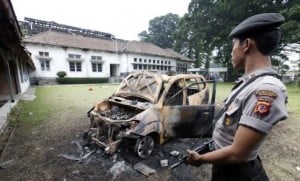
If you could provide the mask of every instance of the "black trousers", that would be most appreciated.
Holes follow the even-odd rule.
[[[258,156],[255,160],[240,164],[224,165],[213,165],[212,172],[212,181],[269,181],[269,179],[265,172],[260,159]]]

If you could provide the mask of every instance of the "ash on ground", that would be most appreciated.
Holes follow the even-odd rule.
[[[179,155],[186,153],[187,148],[188,150],[205,141],[205,139],[191,138],[187,138],[183,139],[174,139],[160,146],[157,145],[152,153],[148,158],[142,159],[137,156],[133,151],[133,148],[128,148],[124,146],[120,147],[117,152],[111,155],[107,155],[102,149],[92,144],[88,144],[82,140],[72,141],[70,145],[74,149],[68,149],[69,153],[64,153],[63,149],[58,156],[62,159],[66,159],[72,162],[77,162],[87,167],[92,167],[96,166],[102,174],[102,177],[112,180],[156,180],[158,179],[169,180],[210,180],[210,165],[204,164],[199,167],[195,167],[190,165],[182,164],[174,169],[170,168],[171,165],[179,161]],[[88,173],[83,173],[78,170],[74,170],[72,178],[79,179],[85,179]],[[97,175],[90,174],[87,179],[98,179]]]

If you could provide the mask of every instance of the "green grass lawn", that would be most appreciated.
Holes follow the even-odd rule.
[[[297,84],[293,83],[295,84],[290,84],[286,85],[288,90],[288,102],[287,106],[288,112],[290,112],[294,114],[300,115],[300,88],[299,84]],[[233,83],[218,83],[217,86],[217,91],[216,100],[219,104],[220,103],[227,97],[230,92],[231,88],[233,87]]]
[[[20,101],[18,105],[12,112],[12,117],[16,111],[22,109],[17,120],[23,120],[21,121],[16,121],[20,124],[34,124],[39,123],[47,119],[50,114],[63,114],[63,112],[69,110],[73,111],[78,114],[85,114],[94,104],[110,95],[117,89],[118,85],[114,84],[92,84],[90,85],[84,84],[80,85],[64,85],[42,86],[36,86],[36,99],[33,101]],[[291,84],[287,86],[288,89],[289,101],[287,105],[288,110],[294,114],[300,115],[300,95],[299,97],[300,90],[299,86],[295,84]],[[217,83],[217,89],[216,102],[220,103],[226,98],[230,91],[233,85],[232,83]],[[11,124],[16,124],[13,120]]]
[[[291,112],[300,116],[300,87],[299,83],[297,84],[291,84],[287,85],[288,93],[288,102],[287,107],[289,112]]]
[[[76,169],[88,175],[106,171],[100,170],[94,171],[99,162],[91,162],[90,165],[80,164],[60,159],[56,156],[61,153],[73,153],[74,145],[70,145],[71,140],[77,139],[89,126],[89,120],[86,113],[95,103],[106,98],[110,95],[117,89],[118,85],[108,84],[94,84],[92,85],[66,85],[40,86],[36,87],[36,99],[33,101],[19,101],[17,105],[13,110],[9,117],[10,121],[10,126],[14,127],[12,137],[9,145],[6,149],[6,157],[16,159],[16,167],[11,171],[2,174],[16,175],[15,173],[26,175],[28,173],[33,174],[35,178],[45,173],[54,178],[54,175],[67,175]],[[299,97],[300,89],[297,85],[288,85],[289,102],[287,105],[290,117],[275,127],[272,133],[267,140],[261,150],[265,166],[270,176],[271,180],[291,180],[298,173],[295,169],[298,163],[296,158],[299,158],[299,137],[300,95]],[[220,103],[228,96],[233,84],[231,83],[218,83],[216,101]],[[35,172],[31,173],[32,169]]]
[[[12,119],[11,124],[36,124],[41,122],[45,120],[52,114],[62,114],[66,111],[70,110],[77,114],[84,114],[97,102],[107,97],[113,93],[119,85],[111,84],[94,84],[90,85],[86,84],[80,85],[64,85],[42,86],[36,86],[36,99],[33,101],[19,101],[18,105],[13,109],[11,113],[11,117],[15,117],[18,112],[18,119]]]

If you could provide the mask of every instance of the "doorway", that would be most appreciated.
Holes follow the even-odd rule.
[[[119,76],[119,64],[110,64],[110,77],[115,77]]]

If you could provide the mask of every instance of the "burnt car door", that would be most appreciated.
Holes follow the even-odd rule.
[[[195,79],[183,79],[179,81],[184,84],[178,92],[174,93],[170,93],[174,96],[170,97],[166,96],[164,103],[164,105],[161,110],[162,111],[164,131],[163,135],[165,138],[178,137],[182,138],[203,137],[211,137],[213,128],[213,124],[215,105],[215,98],[216,84],[214,81],[210,81]],[[212,85],[212,93],[210,99],[208,92],[208,85],[210,82]],[[171,86],[169,91],[173,91]],[[178,100],[180,101],[172,101],[172,99]],[[178,84],[175,81],[174,84]]]

